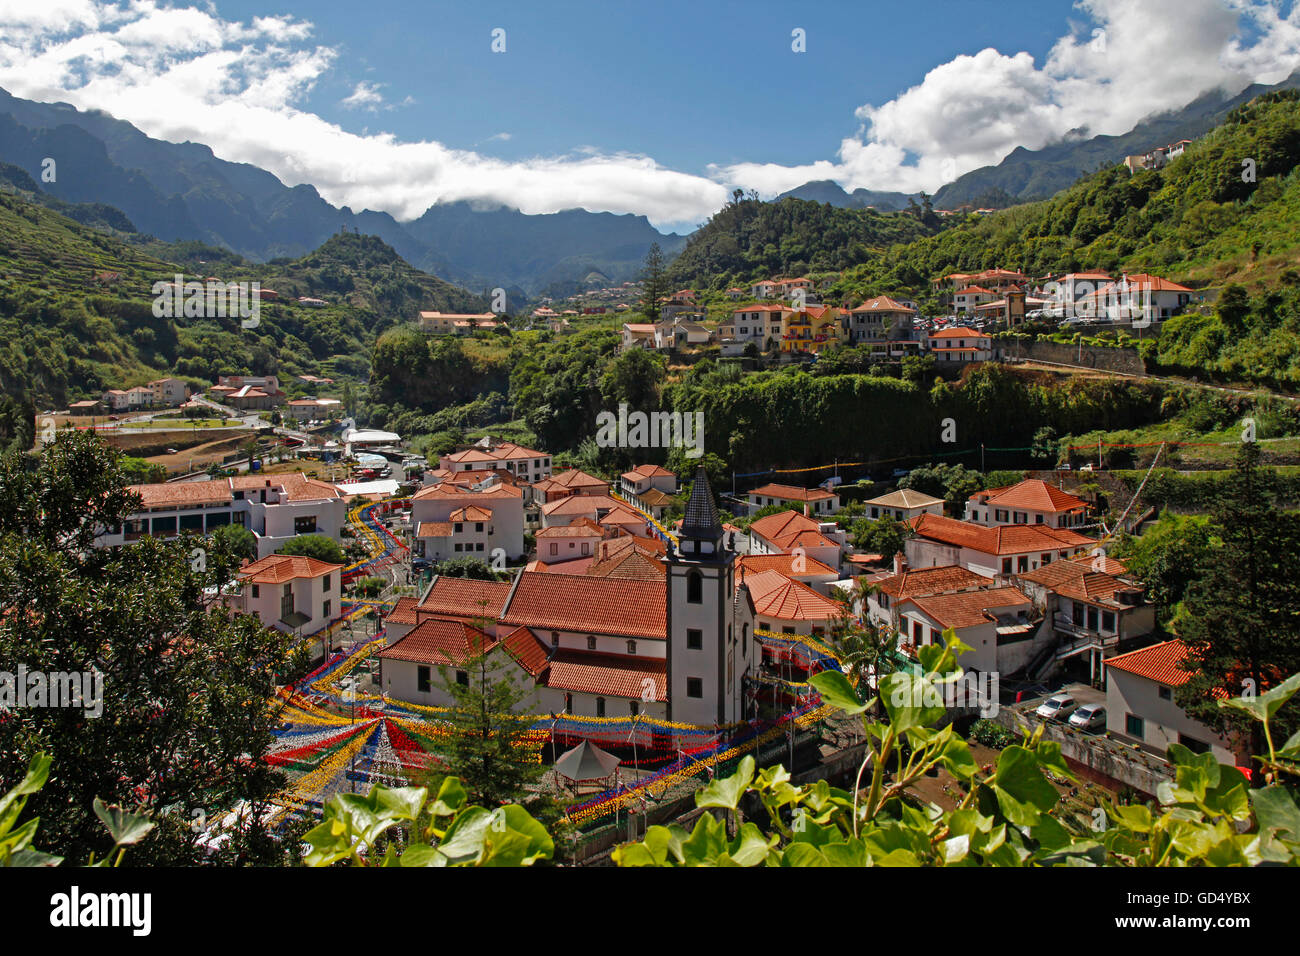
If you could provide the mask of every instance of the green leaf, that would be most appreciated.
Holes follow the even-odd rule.
[[[826,867],[831,865],[828,860],[819,849],[807,843],[792,843],[785,848],[780,865],[784,867]]]
[[[1260,832],[1278,836],[1291,842],[1300,843],[1300,809],[1287,789],[1277,784],[1265,788],[1253,790],[1250,795],[1258,822]]]
[[[152,830],[156,826],[144,815],[128,811],[116,806],[108,806],[97,796],[93,802],[94,812],[105,825],[113,839],[116,847],[135,844]]]
[[[1242,697],[1219,701],[1219,707],[1234,709],[1248,714],[1258,720],[1263,721],[1271,719],[1276,713],[1300,688],[1300,674],[1295,674],[1280,684],[1253,698]]]
[[[315,867],[328,866],[350,855],[352,847],[351,831],[344,820],[330,814],[327,806],[325,819],[302,837],[310,848],[303,858],[306,866]]]
[[[62,863],[64,858],[33,849],[27,848],[12,854],[5,864],[11,867],[57,867]]]
[[[507,804],[499,810],[504,814],[507,828],[524,839],[523,854],[521,865],[528,866],[540,859],[549,859],[553,856],[554,846],[553,839],[542,824],[533,817],[524,807],[514,804]]]
[[[439,865],[440,858],[445,859],[438,849],[427,844],[414,844],[406,848],[399,858],[399,866],[404,867],[431,867]]]
[[[993,782],[999,805],[1009,820],[1017,825],[1030,826],[1037,822],[1040,811],[1050,810],[1059,801],[1059,793],[1044,776],[1034,753],[1019,745],[1012,745],[1002,750]]]
[[[697,792],[696,803],[697,807],[735,809],[754,778],[756,764],[752,756],[746,755],[740,762],[735,773],[726,778],[715,779]]]
[[[728,847],[728,855],[738,865],[744,867],[756,866],[766,861],[770,853],[778,842],[778,836],[766,837],[755,824],[748,822],[741,826],[739,834]]]
[[[468,796],[459,778],[450,776],[444,778],[434,802],[429,807],[430,811],[435,817],[454,816],[466,803]]]
[[[447,858],[450,865],[475,865],[483,855],[488,827],[492,824],[493,813],[479,806],[468,806],[458,813],[447,829],[437,849]]]
[[[695,828],[682,844],[682,851],[686,866],[711,866],[716,864],[717,859],[726,849],[725,829],[722,823],[709,813],[704,813],[697,821]]]
[[[856,692],[846,676],[839,671],[825,670],[811,677],[809,682],[827,704],[834,707],[848,715],[857,715],[867,710],[870,704],[861,703]]]

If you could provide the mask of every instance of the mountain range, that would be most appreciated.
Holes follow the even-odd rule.
[[[341,230],[377,235],[415,267],[474,290],[501,287],[532,294],[552,284],[585,280],[593,272],[616,283],[638,275],[649,246],[656,241],[669,256],[685,245],[685,236],[660,233],[642,216],[568,210],[546,215],[528,215],[498,204],[464,201],[436,204],[415,220],[403,223],[386,213],[332,206],[310,185],[288,186],[263,168],[219,159],[207,145],[153,139],[131,124],[99,111],[81,111],[65,103],[47,104],[24,100],[0,89],[0,162],[14,166],[31,177],[23,186],[65,203],[110,205],[123,213],[135,229],[164,241],[194,240],[231,250],[254,261],[303,256]],[[46,157],[56,161],[48,174]]]

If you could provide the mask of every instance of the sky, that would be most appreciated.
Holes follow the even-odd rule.
[[[163,140],[203,142],[224,159],[263,166],[289,185],[310,183],[331,203],[412,219],[436,202],[479,198],[538,214],[573,207],[643,215],[661,229],[688,232],[717,210],[737,187],[767,198],[814,179],[832,179],[847,188],[932,192],[970,169],[996,163],[1019,145],[1033,150],[1071,135],[1122,134],[1151,113],[1179,108],[1210,89],[1278,82],[1300,66],[1300,3],[1295,0],[916,0],[906,3],[674,0],[635,5],[616,2],[386,0],[298,3],[281,0],[116,0],[0,0],[0,86],[20,97],[106,111]]]

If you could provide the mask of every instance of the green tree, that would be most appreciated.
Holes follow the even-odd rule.
[[[893,557],[904,550],[906,540],[911,536],[910,530],[905,524],[890,517],[882,517],[878,519],[861,518],[850,526],[854,548],[868,552],[878,554],[887,562],[892,561]]]
[[[659,246],[656,242],[651,244],[645,259],[641,279],[643,286],[641,309],[644,316],[651,321],[658,321],[660,317],[660,306],[668,294],[667,280],[665,276],[665,259]]]
[[[339,543],[324,535],[318,534],[309,534],[295,536],[278,549],[277,554],[306,556],[325,562],[337,564],[346,564],[346,559],[343,549]]]
[[[257,558],[257,547],[256,536],[250,531],[239,525],[231,524],[217,528],[212,536],[214,543],[221,547],[237,558],[252,560]]]
[[[1252,754],[1266,752],[1261,726],[1238,711],[1220,710],[1217,699],[1225,692],[1238,695],[1250,680],[1256,694],[1276,684],[1282,676],[1300,671],[1300,514],[1283,510],[1270,487],[1271,472],[1260,471],[1258,443],[1243,442],[1234,467],[1234,480],[1229,483],[1212,515],[1218,543],[1201,567],[1200,575],[1187,590],[1180,635],[1190,651],[1182,666],[1192,675],[1176,692],[1176,701],[1190,716],[1219,731],[1250,731]],[[1300,725],[1294,705],[1275,715],[1275,726],[1289,735]],[[1257,783],[1262,784],[1262,766],[1258,764]]]
[[[659,389],[666,375],[664,360],[659,356],[638,348],[625,351],[607,366],[599,384],[600,394],[608,409],[615,410],[620,403],[626,403],[631,411],[641,411],[647,414],[659,408]]]
[[[433,573],[439,576],[475,579],[492,581],[497,579],[497,575],[488,564],[481,559],[474,557],[463,557],[446,560],[438,563],[433,569]]]
[[[119,466],[119,454],[89,432],[58,435],[31,471],[15,454],[0,460],[0,660],[31,672],[89,674],[85,707],[40,707],[22,711],[20,719],[0,720],[0,788],[22,778],[31,755],[44,750],[62,768],[29,803],[39,816],[48,849],[79,860],[103,848],[101,828],[91,808],[96,798],[154,813],[159,830],[134,861],[186,866],[209,861],[193,823],[195,810],[217,819],[245,800],[253,811],[239,826],[224,851],[231,862],[281,862],[283,850],[260,823],[271,798],[287,779],[265,761],[279,717],[275,686],[298,675],[305,662],[291,651],[289,637],[248,615],[234,615],[205,601],[205,592],[231,582],[238,560],[218,542],[187,536],[168,541],[146,539],[126,547],[97,549],[91,545],[103,528],[116,526],[140,506]]]

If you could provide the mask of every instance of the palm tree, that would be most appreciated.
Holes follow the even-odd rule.
[[[871,621],[867,614],[869,599],[881,593],[880,583],[870,581],[864,575],[857,577],[852,589],[834,588],[834,597],[842,606],[841,614],[830,630],[832,643],[846,675],[856,683],[865,683],[867,688],[874,690],[887,672],[893,671],[892,656],[897,647],[898,633],[887,625],[879,625]]]

